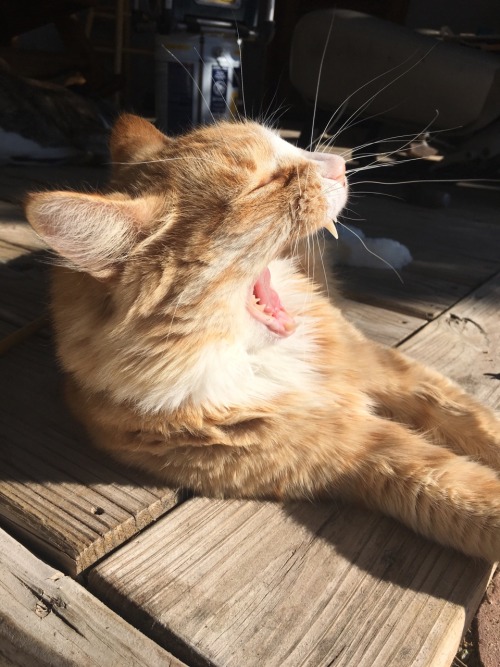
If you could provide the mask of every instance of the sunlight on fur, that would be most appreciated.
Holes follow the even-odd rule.
[[[167,483],[209,496],[284,499],[341,497],[384,512],[431,539],[492,561],[500,559],[500,424],[494,415],[445,378],[394,351],[367,340],[305,274],[322,261],[311,253],[319,245],[315,234],[324,227],[336,234],[335,221],[346,203],[348,189],[343,158],[329,153],[310,153],[291,146],[270,130],[252,122],[215,124],[172,139],[138,117],[122,115],[111,136],[113,173],[106,193],[89,195],[65,192],[31,194],[25,207],[31,224],[60,256],[53,270],[52,311],[59,358],[65,373],[67,401],[96,444],[121,461],[146,470]]]

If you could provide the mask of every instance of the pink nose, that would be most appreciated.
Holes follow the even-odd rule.
[[[345,161],[341,156],[331,153],[309,152],[303,151],[304,155],[310,160],[318,165],[321,175],[325,178],[337,181],[340,185],[345,186],[346,182],[345,170]]]
[[[345,185],[346,172],[346,168],[344,159],[339,156],[335,155],[331,155],[330,159],[323,163],[321,169],[322,175],[327,178],[334,180],[338,182],[343,186]]]

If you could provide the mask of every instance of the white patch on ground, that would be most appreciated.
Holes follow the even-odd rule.
[[[361,230],[349,224],[347,229],[339,226],[339,242],[334,251],[335,263],[364,268],[391,269],[401,269],[412,261],[412,257],[408,248],[396,240],[384,238],[367,238]]]
[[[9,132],[0,127],[0,164],[4,164],[12,162],[18,164],[25,162],[46,162],[63,161],[79,153],[75,149],[64,146],[43,146],[31,139],[25,137],[15,132]]]

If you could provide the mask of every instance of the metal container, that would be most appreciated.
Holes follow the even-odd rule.
[[[169,134],[176,134],[199,124],[207,124],[220,119],[228,119],[235,115],[239,90],[240,58],[237,40],[234,31],[225,31],[208,29],[198,33],[179,32],[156,36],[156,114],[158,127]]]

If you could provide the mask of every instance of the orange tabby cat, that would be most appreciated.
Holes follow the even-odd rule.
[[[389,514],[424,535],[472,555],[500,560],[500,425],[495,416],[446,379],[394,351],[369,341],[343,318],[339,310],[315,290],[291,257],[301,239],[325,226],[335,231],[332,222],[345,204],[347,192],[343,159],[332,155],[307,153],[280,140],[273,132],[254,123],[226,123],[195,130],[177,139],[167,138],[144,120],[126,114],[118,122],[110,138],[114,170],[107,194],[52,192],[30,195],[26,213],[34,228],[65,260],[53,271],[52,306],[59,356],[67,377],[67,397],[75,414],[85,424],[94,442],[121,460],[151,472],[170,484],[214,496],[262,497],[279,499],[341,496]]]

